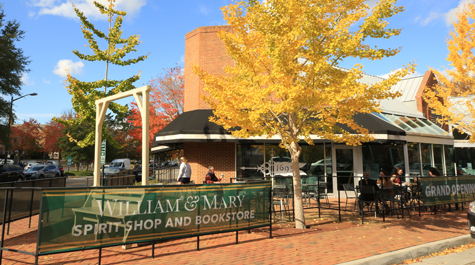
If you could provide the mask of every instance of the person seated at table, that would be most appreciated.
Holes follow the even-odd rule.
[[[215,182],[219,182],[223,179],[221,178],[217,178],[214,172],[214,168],[215,167],[211,166],[209,167],[209,171],[206,176],[206,180],[205,178],[207,184],[211,184]]]
[[[359,182],[359,186],[360,188],[364,186],[374,187],[375,192],[377,192],[380,190],[378,186],[377,187],[377,182],[369,177],[369,173],[368,172],[364,172],[363,175],[363,180],[362,178]],[[364,208],[363,201],[372,201],[374,200],[374,196],[373,194],[361,193],[358,198],[360,199],[358,201],[360,209],[361,210]]]
[[[435,168],[434,167],[430,167],[428,170],[430,176],[432,177],[436,177],[441,176],[440,172]]]
[[[404,176],[403,169],[398,167],[395,170],[394,174],[392,175],[391,180],[392,181],[394,185],[401,186],[399,185],[404,185],[406,184],[404,180],[405,179]]]

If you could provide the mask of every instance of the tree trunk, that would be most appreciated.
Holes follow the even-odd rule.
[[[306,226],[303,205],[302,194],[301,179],[299,167],[299,157],[301,153],[301,149],[298,143],[293,142],[290,146],[289,151],[292,161],[293,180],[294,194],[294,202],[295,224],[296,229],[306,229]]]

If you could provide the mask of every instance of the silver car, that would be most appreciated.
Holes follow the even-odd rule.
[[[35,165],[29,168],[28,170],[24,171],[25,179],[36,179],[53,177],[57,177],[61,176],[61,174],[57,166],[52,164],[48,164],[50,165]]]

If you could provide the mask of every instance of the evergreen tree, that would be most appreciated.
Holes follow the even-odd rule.
[[[79,115],[76,119],[68,120],[55,119],[57,121],[66,125],[79,125],[84,123],[95,124],[95,119],[96,109],[95,102],[96,100],[130,90],[134,88],[133,83],[139,79],[140,73],[124,80],[112,80],[108,79],[108,72],[109,64],[121,66],[125,66],[137,63],[146,59],[148,56],[141,56],[131,59],[123,59],[127,54],[133,51],[137,51],[136,46],[140,43],[138,35],[132,35],[127,38],[122,38],[122,33],[121,26],[126,12],[113,9],[114,5],[114,0],[109,0],[109,6],[107,7],[95,1],[94,4],[102,14],[107,15],[109,23],[108,35],[99,30],[91,23],[87,19],[82,12],[73,5],[74,9],[82,24],[81,29],[85,38],[88,42],[88,47],[93,51],[94,55],[88,55],[80,53],[77,49],[72,52],[81,59],[88,61],[102,61],[106,63],[106,73],[104,79],[92,82],[84,82],[77,79],[68,74],[67,79],[67,88],[72,97],[73,110]],[[83,147],[94,144],[95,136],[94,126],[90,126],[84,138],[75,138],[79,146]],[[112,102],[110,102],[109,109],[116,115],[122,116],[128,111],[128,107]],[[104,124],[103,129],[103,138],[115,144]],[[107,41],[107,49],[101,50],[95,37]]]
[[[28,57],[24,56],[23,50],[16,46],[16,42],[20,41],[24,36],[24,31],[20,30],[20,24],[16,21],[6,21],[4,12],[1,3],[0,5],[0,92],[5,97],[0,97],[0,116],[3,120],[0,124],[0,140],[3,145],[8,148],[11,148],[11,143],[9,140],[10,131],[8,123],[9,122],[11,105],[10,101],[5,99],[15,95],[18,96],[20,93],[22,83],[21,79],[21,75],[29,71],[26,67],[29,63]]]

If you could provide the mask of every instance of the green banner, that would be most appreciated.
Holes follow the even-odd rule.
[[[471,201],[475,200],[475,176],[458,176],[456,177],[430,177],[421,179],[422,189],[422,197],[424,202],[424,206],[431,206]]]
[[[107,246],[200,235],[258,227],[270,225],[270,199],[271,185],[268,181],[259,183],[162,186],[142,186],[122,188],[113,188],[101,187],[48,189],[43,192],[40,217],[38,250],[40,255]]]

